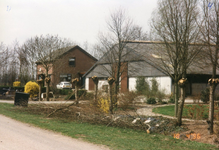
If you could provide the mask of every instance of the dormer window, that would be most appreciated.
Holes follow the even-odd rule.
[[[69,58],[69,66],[71,66],[75,67],[75,58]]]

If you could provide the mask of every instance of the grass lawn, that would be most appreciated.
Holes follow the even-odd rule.
[[[131,129],[124,129],[118,128],[108,127],[101,125],[93,125],[86,123],[72,122],[65,120],[49,119],[42,115],[35,115],[27,113],[22,111],[22,109],[18,109],[11,104],[0,103],[0,114],[4,115],[23,122],[29,123],[38,127],[58,132],[60,132],[65,135],[75,138],[80,138],[87,141],[97,144],[102,144],[107,146],[111,149],[119,150],[117,149],[126,150],[141,150],[139,149],[161,150],[165,149],[168,150],[173,149],[182,150],[180,149],[187,150],[191,150],[195,149],[202,150],[217,149],[215,146],[191,141],[187,141],[175,139],[171,136],[167,136],[156,134],[148,134],[144,132],[140,131],[136,131]]]
[[[208,105],[200,105],[196,104],[198,105],[185,105],[183,109],[183,117],[187,118],[200,119],[207,119],[208,117]],[[165,115],[172,116],[176,115],[174,113],[174,107],[176,106],[172,105],[170,106],[158,107],[153,109],[153,112],[156,113],[162,114]],[[215,114],[219,112],[219,111],[218,107],[215,107]]]
[[[152,112],[161,114],[170,116],[174,116],[175,114],[174,115],[174,110],[175,106],[173,105],[169,105],[171,106],[158,107],[153,109]]]

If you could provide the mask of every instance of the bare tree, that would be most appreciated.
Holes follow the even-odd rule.
[[[26,49],[24,45],[20,46],[19,47],[16,51],[17,53],[17,57],[19,61],[19,79],[21,83],[21,84],[25,85],[29,80],[31,80],[32,75],[29,74],[29,72],[31,72],[30,66],[31,62],[27,60],[29,60],[32,58],[29,58],[28,54],[28,50]]]
[[[49,101],[49,95],[50,79],[49,72],[53,65],[54,60],[60,55],[61,51],[58,51],[59,49],[73,45],[73,42],[70,41],[66,39],[61,38],[57,35],[53,36],[54,35],[48,35],[44,36],[43,35],[39,36],[36,36],[33,38],[28,39],[25,43],[24,42],[23,48],[27,50],[27,51],[29,62],[31,65],[31,67],[33,79],[36,72],[35,67],[35,63],[40,64],[42,67],[44,72],[41,73],[45,74],[46,80],[46,100]]]
[[[4,85],[8,84],[7,83],[7,77],[6,79],[7,75],[7,65],[8,59],[10,55],[9,56],[9,51],[8,49],[3,42],[1,42],[0,47],[0,75],[1,83]]]
[[[0,44],[0,66],[2,66],[3,62],[4,64],[5,58],[4,59],[5,56],[5,52],[6,48],[4,44],[3,43],[2,41]]]
[[[203,0],[202,7],[203,17],[203,21],[201,27],[202,38],[204,43],[206,44],[206,51],[207,59],[206,63],[210,64],[212,67],[212,77],[213,78],[209,79],[210,91],[209,101],[210,99],[209,108],[209,116],[208,120],[210,129],[208,133],[213,134],[213,130],[214,110],[214,100],[215,90],[217,86],[218,83],[216,79],[218,64],[219,55],[218,57],[219,51],[219,1],[217,0]]]
[[[18,78],[18,61],[16,51],[18,49],[19,45],[17,40],[15,40],[9,48],[9,46],[7,47],[2,43],[1,42],[0,49],[0,68],[1,72],[0,75],[1,83],[3,83],[3,85],[12,86],[14,81]]]
[[[19,42],[16,40],[15,40],[12,45],[10,52],[10,61],[9,66],[10,64],[9,69],[9,71],[10,83],[12,87],[14,81],[17,79],[18,79],[19,71],[18,73],[19,69],[18,69],[19,67],[18,62],[19,64],[17,57],[17,51],[19,48]]]
[[[198,12],[198,0],[159,0],[158,3],[158,7],[153,14],[151,21],[152,34],[157,38],[155,40],[161,41],[163,43],[157,45],[154,49],[156,54],[159,58],[157,63],[162,69],[165,72],[173,79],[174,83],[175,107],[175,116],[178,116],[178,124],[181,125],[181,120],[184,102],[185,98],[185,94],[182,94],[180,108],[178,111],[178,82],[181,77],[186,78],[186,73],[187,69],[191,64],[196,55],[199,53],[201,47],[189,46],[192,43],[198,42],[199,33],[199,29],[197,23],[199,15]],[[182,92],[186,92],[183,89]]]
[[[100,33],[99,36],[99,44],[95,46],[99,58],[104,55],[105,56],[100,59],[99,63],[108,64],[106,65],[101,65],[103,70],[104,69],[107,73],[108,72],[109,77],[111,77],[115,78],[114,91],[114,100],[112,104],[110,105],[115,105],[116,108],[117,106],[117,95],[119,90],[119,86],[123,72],[127,69],[128,53],[127,49],[125,47],[127,43],[125,42],[128,41],[137,39],[138,40],[142,38],[146,38],[146,34],[143,34],[142,29],[142,28],[134,24],[132,19],[129,18],[123,9],[119,9],[112,12],[109,19],[107,22],[108,32],[106,33]]]

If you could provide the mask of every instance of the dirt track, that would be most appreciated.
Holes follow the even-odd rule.
[[[32,125],[22,123],[9,118],[2,115],[0,115],[0,150],[89,150],[105,150],[109,149],[103,146],[96,145],[79,140],[64,136],[60,134],[45,130],[31,126]]]

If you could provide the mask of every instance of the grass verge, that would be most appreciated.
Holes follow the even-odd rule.
[[[80,138],[87,141],[97,144],[102,144],[107,146],[113,149],[129,150],[131,149],[135,150],[140,149],[161,150],[168,149],[166,150],[175,149],[184,150],[197,149],[202,150],[217,149],[215,146],[191,141],[187,141],[175,139],[171,136],[167,136],[156,134],[146,134],[145,132],[132,130],[133,129],[124,129],[118,128],[108,127],[101,125],[92,125],[87,123],[71,122],[64,120],[59,120],[55,119],[47,118],[42,115],[35,115],[28,113],[23,112],[22,109],[18,109],[11,104],[6,104],[0,103],[0,114],[1,114],[26,123],[29,123],[38,127],[58,132],[60,132],[65,135],[75,138]]]
[[[182,116],[186,118],[195,119],[199,120],[200,119],[207,119],[208,117],[208,105],[201,105],[195,104],[197,105],[185,105],[183,109],[183,114]],[[155,113],[157,113],[170,116],[175,116],[174,111],[175,113],[174,108],[176,106],[172,105],[170,106],[158,107],[153,109],[152,111]],[[215,109],[215,113],[218,113],[218,109]]]

